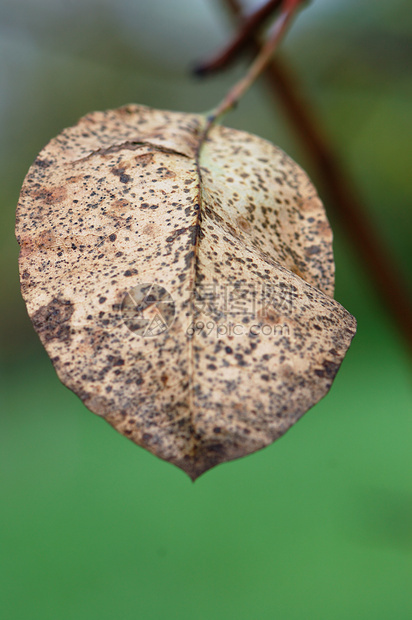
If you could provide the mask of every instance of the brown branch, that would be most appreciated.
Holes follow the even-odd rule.
[[[291,78],[289,71],[279,60],[272,60],[264,72],[269,87],[276,100],[280,100],[284,110],[307,152],[329,199],[328,204],[348,236],[364,266],[376,290],[412,351],[412,304],[408,295],[408,290],[395,263],[377,234],[367,216],[354,184],[342,166],[336,153],[320,129],[314,113],[306,100],[303,104],[298,90],[296,77]],[[223,0],[235,17],[241,18],[241,6],[237,0]],[[254,37],[254,52],[260,49],[261,43]]]
[[[200,76],[204,76],[215,71],[221,70],[227,67],[253,40],[254,36],[264,23],[282,4],[282,0],[270,0],[262,6],[252,13],[249,17],[244,19],[242,24],[231,42],[218,55],[194,68],[194,72]]]
[[[274,53],[286,32],[290,23],[303,0],[282,0],[281,12],[275,22],[270,35],[267,40],[258,50],[254,60],[244,76],[232,87],[217,107],[208,116],[206,128],[204,134],[206,136],[209,129],[215,121],[235,106],[268,65]]]

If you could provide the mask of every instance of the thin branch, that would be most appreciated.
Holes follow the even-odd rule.
[[[300,95],[296,77],[291,77],[289,72],[279,60],[272,59],[265,68],[265,76],[271,92],[282,105],[285,112],[308,154],[329,199],[328,204],[336,217],[340,222],[364,265],[376,290],[410,348],[412,351],[412,304],[408,295],[408,287],[403,281],[398,268],[374,229],[365,212],[364,206],[358,197],[359,193],[355,188],[350,176],[342,166],[337,155],[320,128],[313,111],[307,101],[303,102]],[[235,17],[240,18],[243,11],[238,0],[223,0]],[[254,49],[255,54],[261,49],[261,44],[255,36]]]
[[[266,20],[281,6],[283,0],[270,0],[261,7],[252,13],[249,17],[245,18],[237,33],[229,44],[215,57],[195,67],[194,72],[200,76],[205,76],[215,71],[221,70],[227,67],[233,59],[237,58],[242,51],[252,42],[254,36],[263,25]]]
[[[210,129],[215,122],[236,105],[241,98],[251,86],[269,63],[274,52],[277,48],[285,33],[289,24],[303,0],[283,0],[280,14],[276,20],[271,33],[267,41],[261,48],[255,59],[244,77],[239,80],[230,90],[218,106],[208,115],[200,145],[203,143]]]

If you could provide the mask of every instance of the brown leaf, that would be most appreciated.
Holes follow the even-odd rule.
[[[49,143],[31,167],[22,188],[17,217],[22,290],[31,319],[63,383],[80,396],[86,406],[139,445],[182,468],[193,479],[211,467],[262,448],[281,436],[303,413],[327,393],[355,332],[355,319],[333,299],[334,271],[331,231],[321,203],[306,174],[277,147],[253,135],[216,125],[198,154],[205,117],[131,105],[112,111],[91,113]]]

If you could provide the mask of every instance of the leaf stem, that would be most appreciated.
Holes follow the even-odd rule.
[[[267,66],[284,35],[298,7],[302,4],[303,0],[283,0],[280,14],[276,20],[271,33],[267,41],[243,78],[238,81],[230,90],[220,103],[208,116],[204,132],[202,138],[204,140],[208,132],[213,124],[226,113],[233,108]]]

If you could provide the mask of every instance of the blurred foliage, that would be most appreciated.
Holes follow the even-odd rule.
[[[0,512],[0,605],[7,620],[62,618],[241,618],[406,619],[412,616],[412,595],[408,585],[412,561],[411,418],[410,366],[402,340],[376,297],[346,237],[334,226],[337,270],[336,298],[359,319],[359,332],[328,396],[280,441],[262,452],[211,471],[193,487],[182,473],[129,443],[84,409],[77,398],[60,385],[27,318],[19,290],[17,267],[18,248],[13,235],[15,205],[25,172],[45,143],[88,111],[137,102],[155,107],[194,112],[212,108],[244,69],[246,58],[225,74],[201,82],[191,77],[189,67],[219,50],[230,34],[230,20],[217,0],[81,0],[0,0],[0,262],[2,266],[1,341],[0,485],[3,500]],[[410,166],[412,159],[412,8],[409,0],[313,0],[299,16],[282,49],[364,199],[371,220],[398,261],[408,287],[411,279],[412,188]],[[258,134],[280,145],[311,173],[311,165],[281,113],[258,84],[225,123]]]

